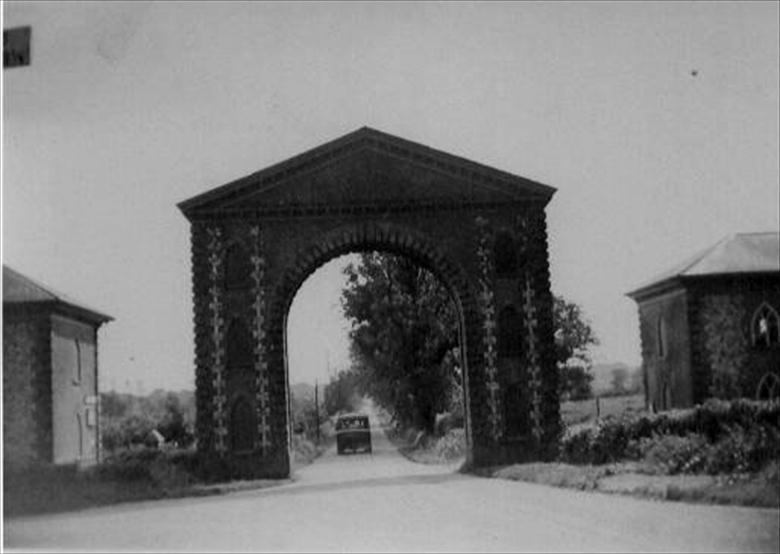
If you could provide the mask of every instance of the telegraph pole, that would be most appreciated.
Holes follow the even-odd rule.
[[[318,444],[320,441],[320,420],[319,413],[318,390],[318,380],[315,379],[315,403],[316,425],[316,440]]]

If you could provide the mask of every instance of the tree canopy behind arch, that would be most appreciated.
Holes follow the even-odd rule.
[[[345,316],[353,322],[350,334],[353,369],[360,377],[360,388],[390,413],[400,425],[433,431],[436,414],[450,409],[451,398],[459,389],[459,376],[453,349],[458,346],[458,317],[456,307],[447,289],[431,272],[405,257],[374,252],[361,254],[360,263],[347,266],[344,271],[349,280],[342,294],[342,304]]]
[[[422,429],[433,432],[436,413],[461,409],[462,385],[457,353],[458,341],[458,312],[449,292],[436,276],[405,257],[373,252],[361,254],[359,263],[349,265],[344,271],[349,280],[342,294],[342,305],[345,316],[353,323],[350,331],[352,367],[362,393],[370,396],[389,412],[401,426]],[[599,342],[578,305],[555,295],[553,309],[555,336],[555,360],[559,372],[560,394],[573,399],[589,397],[591,393],[591,361],[588,349]]]
[[[555,353],[556,363],[559,373],[559,392],[562,398],[576,400],[590,397],[592,393],[591,384],[593,376],[590,372],[592,364],[589,350],[591,346],[598,345],[598,340],[589,323],[586,319],[580,306],[565,299],[561,296],[554,295],[553,308],[553,320],[555,331]]]

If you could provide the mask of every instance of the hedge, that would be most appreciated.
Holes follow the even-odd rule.
[[[595,425],[568,428],[560,442],[559,461],[576,464],[603,464],[628,459],[638,459],[643,456],[640,446],[644,440],[644,455],[650,448],[647,440],[668,436],[684,437],[694,435],[700,438],[709,445],[721,445],[724,455],[735,446],[752,449],[750,467],[758,464],[763,458],[772,454],[776,457],[780,430],[778,422],[780,415],[780,403],[774,402],[743,400],[728,401],[711,400],[688,410],[679,410],[657,414],[608,416],[597,421]],[[718,463],[712,462],[711,466],[716,467]]]

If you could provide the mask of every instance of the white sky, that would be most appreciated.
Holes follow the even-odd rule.
[[[581,304],[602,341],[596,360],[640,363],[636,307],[624,292],[731,232],[776,230],[780,227],[778,2],[413,4],[409,3],[28,3],[4,2],[4,28],[32,24],[32,66],[3,70],[3,262],[117,318],[99,334],[102,387],[194,388],[192,316],[188,224],[174,204],[366,125],[559,188],[548,209],[552,289]],[[336,263],[315,274],[301,289],[290,314],[291,380],[324,379],[327,351],[334,367],[344,362],[345,345],[338,307],[339,271]]]

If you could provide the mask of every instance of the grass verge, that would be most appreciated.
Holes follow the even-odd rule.
[[[452,429],[440,437],[430,437],[421,432],[410,430],[400,432],[390,427],[385,427],[385,433],[390,441],[404,457],[416,463],[441,465],[446,464],[455,465],[464,462],[466,450],[464,430],[459,428]]]
[[[291,481],[270,479],[238,480],[215,483],[201,478],[193,464],[193,455],[180,453],[140,452],[85,469],[79,469],[75,466],[46,466],[16,470],[5,468],[3,494],[3,518],[71,511],[137,501],[218,495],[243,490],[261,489],[280,485]]]
[[[780,481],[777,462],[773,462],[759,472],[722,475],[693,475],[689,474],[667,475],[649,474],[641,463],[627,462],[603,465],[573,465],[562,463],[531,463],[489,468],[474,469],[472,473],[480,476],[528,482],[551,486],[626,495],[665,500],[775,508],[780,507]]]

